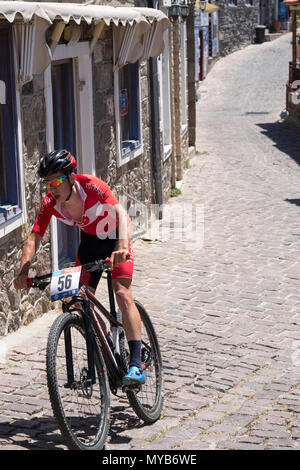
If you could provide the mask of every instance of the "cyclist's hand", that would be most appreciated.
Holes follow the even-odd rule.
[[[118,266],[118,265],[123,263],[126,261],[129,254],[129,251],[126,249],[122,249],[113,252],[110,257],[110,265],[111,269],[113,269]]]
[[[14,285],[15,289],[28,289],[27,278],[28,276],[25,274],[20,274],[14,281]]]

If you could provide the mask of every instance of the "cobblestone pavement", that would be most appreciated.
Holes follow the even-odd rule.
[[[111,428],[106,449],[184,450],[213,449],[300,449],[300,297],[298,290],[300,276],[299,249],[300,231],[299,226],[300,186],[299,158],[300,130],[282,120],[291,38],[288,34],[274,42],[250,46],[219,61],[200,88],[201,97],[197,109],[198,134],[197,153],[185,175],[181,196],[170,201],[171,223],[165,218],[161,231],[135,243],[136,263],[134,293],[150,312],[159,335],[163,355],[165,384],[165,405],[162,419],[150,426],[140,424],[124,399],[113,399]],[[64,445],[52,416],[47,393],[45,373],[45,353],[48,328],[56,314],[51,312],[27,327],[1,341],[2,359],[0,374],[0,449],[65,449]],[[175,238],[184,207],[187,214],[194,207],[204,207],[204,243]],[[168,240],[168,230],[171,226],[172,238]],[[3,353],[7,347],[6,361]]]

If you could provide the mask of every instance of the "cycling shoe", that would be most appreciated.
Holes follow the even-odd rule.
[[[129,369],[128,373],[123,377],[122,382],[123,385],[135,385],[140,384],[140,385],[145,383],[146,379],[145,372],[144,374],[143,370],[135,366],[131,366]]]

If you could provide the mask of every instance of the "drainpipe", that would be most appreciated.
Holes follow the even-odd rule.
[[[194,4],[190,4],[190,11],[189,15],[186,20],[187,24],[187,40],[188,48],[187,46],[188,69],[188,125],[189,147],[195,147],[196,143],[196,105],[195,96],[196,92],[195,87],[195,44],[194,21]]]
[[[295,65],[297,58],[297,11],[292,11],[292,60]]]
[[[152,138],[153,170],[155,193],[155,203],[161,207],[163,203],[162,167],[162,152],[161,143],[160,120],[160,96],[159,92],[160,88],[159,84],[158,67],[158,58],[150,58],[149,61],[151,103],[151,130]],[[157,0],[148,0],[148,8],[157,8]],[[162,209],[159,209],[158,218],[162,219]]]

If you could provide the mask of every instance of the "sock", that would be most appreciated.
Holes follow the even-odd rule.
[[[141,341],[139,340],[129,340],[128,343],[130,351],[130,356],[129,367],[134,366],[141,368]]]

